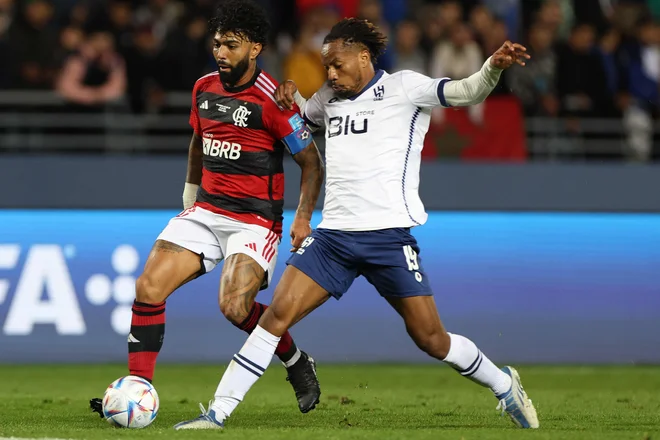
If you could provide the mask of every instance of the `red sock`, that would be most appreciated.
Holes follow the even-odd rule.
[[[286,362],[292,358],[296,352],[297,348],[288,330],[281,338],[277,347],[275,353],[282,362]],[[247,318],[240,324],[237,327],[250,334],[256,327],[260,318],[268,307],[263,304],[255,302]]]
[[[128,340],[128,365],[130,374],[142,377],[152,382],[157,357],[163,343],[166,316],[165,313],[165,302],[154,304],[148,304],[135,301],[132,308],[132,313],[131,331]]]

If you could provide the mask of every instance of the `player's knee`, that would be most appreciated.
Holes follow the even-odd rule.
[[[152,277],[145,273],[138,277],[136,284],[136,301],[148,304],[156,304],[164,301],[167,297],[167,293],[156,283]]]
[[[292,308],[286,305],[290,302],[275,297],[272,303],[259,320],[259,325],[272,334],[280,336],[284,334],[293,324],[293,317]]]
[[[450,339],[448,333],[441,328],[431,328],[420,332],[416,332],[412,337],[419,348],[431,356],[440,360],[445,359],[449,351],[450,345]]]

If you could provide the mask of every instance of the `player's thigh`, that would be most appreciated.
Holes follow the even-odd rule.
[[[145,264],[143,272],[138,279],[136,285],[136,299],[140,302],[159,302],[163,301],[180,286],[197,277],[201,274],[203,265],[201,256],[179,245],[158,238],[153,247]]]
[[[295,268],[321,287],[336,299],[340,299],[349,288],[358,274],[357,266],[352,248],[352,242],[344,232],[318,229],[313,231],[311,235],[304,240],[300,248],[289,257],[287,265]]]
[[[431,296],[432,292],[427,274],[424,269],[419,253],[420,249],[415,239],[407,229],[395,229],[391,230],[377,231],[366,235],[361,246],[361,250],[365,263],[360,267],[360,272],[377,290],[381,296],[388,298],[396,298],[422,296]]]
[[[158,237],[145,264],[144,270],[138,281],[136,294],[149,296],[158,295],[166,297],[183,284],[213,269],[222,258],[222,252],[215,236],[205,224],[208,220],[205,212],[201,212],[197,209],[189,209],[170,220],[168,224]]]
[[[223,248],[226,260],[222,278],[233,274],[239,269],[241,277],[234,282],[239,284],[254,280],[258,281],[257,291],[266,289],[270,285],[277,260],[280,236],[271,230],[257,225],[248,224],[225,218],[220,220],[217,226],[223,229],[216,233]]]
[[[290,328],[314,310],[326,302],[330,295],[328,291],[313,279],[294,266],[288,264],[275,290],[270,307],[264,313],[260,321],[261,327],[274,334],[280,336]]]

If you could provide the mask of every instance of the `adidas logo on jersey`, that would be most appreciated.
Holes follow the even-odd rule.
[[[200,107],[198,108],[206,110],[209,108],[208,100],[206,100],[198,106]]]

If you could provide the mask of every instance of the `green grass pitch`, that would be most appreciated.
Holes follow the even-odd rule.
[[[172,427],[175,423],[198,415],[198,401],[207,404],[225,367],[188,365],[158,365],[154,384],[160,396],[161,407],[158,417],[150,427],[142,430],[115,429],[88,409],[88,400],[92,397],[100,397],[108,384],[126,373],[123,365],[0,366],[0,438],[117,439],[203,439],[220,437],[224,439],[407,439],[503,440],[530,439],[595,440],[660,439],[660,367],[592,367],[518,366],[524,385],[537,408],[541,425],[539,430],[520,430],[495,411],[496,401],[490,392],[464,379],[444,365],[319,365],[318,370],[323,392],[321,403],[314,412],[304,415],[298,412],[292,389],[286,381],[284,368],[274,363],[231,417],[224,431],[174,431]]]

